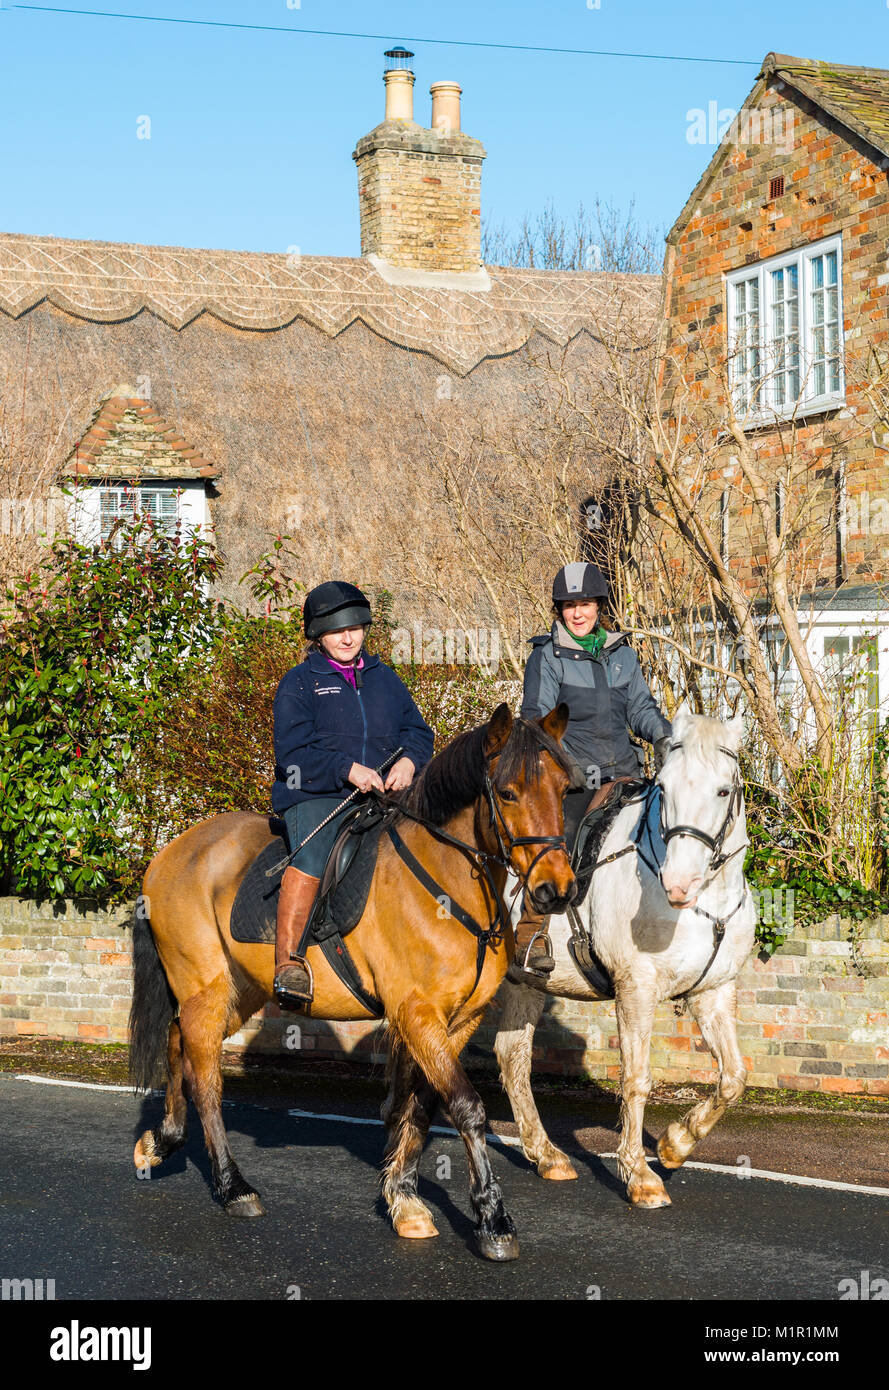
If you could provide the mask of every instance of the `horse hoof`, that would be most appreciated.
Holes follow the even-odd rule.
[[[225,1213],[230,1216],[242,1218],[251,1218],[265,1215],[265,1210],[257,1193],[245,1193],[227,1202],[224,1207]]]
[[[578,1176],[577,1172],[568,1161],[559,1161],[551,1164],[547,1167],[539,1170],[541,1178],[552,1181],[563,1181],[576,1180]]]
[[[686,1155],[679,1154],[665,1134],[659,1141],[657,1147],[658,1160],[665,1169],[672,1170],[677,1169],[684,1163]]]
[[[630,1193],[630,1199],[633,1206],[642,1209],[656,1209],[673,1205],[665,1190],[644,1190],[637,1193]]]
[[[497,1262],[503,1262],[515,1260],[519,1255],[519,1244],[516,1235],[510,1235],[497,1237],[485,1232],[475,1231],[473,1235],[473,1245],[476,1252],[483,1258]]]
[[[413,1239],[423,1239],[433,1237],[439,1234],[430,1218],[415,1216],[401,1221],[395,1227],[396,1233],[400,1238]]]
[[[148,1167],[158,1166],[162,1161],[160,1157],[154,1153],[153,1137],[151,1131],[146,1131],[136,1143],[133,1154],[133,1160],[137,1170],[144,1171]]]

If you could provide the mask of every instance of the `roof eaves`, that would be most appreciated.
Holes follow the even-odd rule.
[[[843,104],[832,99],[816,81],[810,81],[791,68],[776,67],[769,70],[827,114],[858,136],[883,156],[889,156],[889,139],[875,131],[854,115]]]

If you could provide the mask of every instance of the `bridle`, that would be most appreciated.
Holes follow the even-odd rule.
[[[539,860],[554,849],[560,849],[568,853],[566,838],[565,834],[547,836],[513,836],[495,799],[493,784],[490,775],[490,758],[486,758],[484,786],[490,812],[490,826],[495,830],[499,852],[499,856],[490,856],[498,863],[519,878],[519,887],[526,889],[531,872]],[[512,862],[512,852],[516,847],[540,843],[545,846],[532,860],[523,876],[519,874]],[[504,844],[503,831],[509,844]]]
[[[447,900],[449,913],[477,938],[478,945],[474,991],[481,976],[486,947],[499,945],[510,925],[510,914],[491,871],[491,865],[495,864],[516,876],[518,881],[513,900],[520,890],[526,890],[530,873],[541,857],[555,849],[561,849],[567,854],[566,835],[538,836],[513,836],[497,803],[490,772],[491,761],[500,754],[485,756],[483,788],[490,812],[490,827],[496,833],[498,852],[494,853],[463,841],[402,804],[389,801],[389,806],[404,816],[421,824],[437,839],[459,849],[475,860],[495,908],[487,927],[483,927],[464,909],[450,897],[418,860],[402,839],[391,822],[385,827],[396,852],[427,891],[440,902]],[[545,847],[535,856],[525,873],[521,875],[510,859],[514,848],[530,844],[541,844]]]
[[[738,754],[721,746],[719,751],[732,758],[736,765],[726,815],[720,828],[714,837],[697,827],[686,825],[678,825],[667,828],[664,823],[663,806],[663,797],[661,798],[660,817],[660,833],[665,846],[675,837],[684,836],[695,838],[706,845],[711,851],[709,870],[711,874],[715,873],[730,859],[742,849],[746,848],[747,842],[727,855],[723,853],[723,844],[741,808],[742,802],[742,790]],[[670,752],[683,748],[681,743],[671,744]]]

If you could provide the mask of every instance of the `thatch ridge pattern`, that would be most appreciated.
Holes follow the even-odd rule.
[[[367,259],[158,247],[5,234],[0,236],[0,312],[17,319],[45,300],[70,315],[96,322],[121,322],[147,310],[178,331],[205,313],[240,330],[273,331],[301,319],[334,338],[357,320],[398,346],[429,353],[462,376],[484,359],[508,355],[522,348],[536,332],[562,347],[585,329],[597,336],[604,321],[610,323],[630,299],[647,318],[659,289],[659,277],[579,271],[564,272],[510,267],[488,267],[492,287],[488,291],[389,285]]]

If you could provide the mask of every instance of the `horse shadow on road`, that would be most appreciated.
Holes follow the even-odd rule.
[[[289,1100],[279,1078],[283,1057],[252,1042],[243,1052],[259,1091],[264,1061],[277,1069],[278,1083],[273,1104],[223,1097],[223,1117],[235,1157],[247,1180],[253,1182],[249,1144],[257,1150],[341,1149],[379,1178],[384,1156],[385,1131],[381,1124],[349,1122],[370,1119],[368,1099],[375,1101],[372,1116],[376,1120],[386,1090],[383,1064],[379,1064],[377,1094],[369,1098],[366,1074],[361,1072],[361,1099],[355,1100],[355,1072],[349,1073],[349,1061],[343,1057],[343,1039],[320,1020],[313,1025],[314,1048],[312,1058],[289,1054],[284,1062],[294,1079],[294,1094]],[[592,1178],[598,1186],[626,1199],[625,1186],[609,1165],[574,1138],[577,1128],[602,1128],[606,1151],[617,1147],[618,1099],[593,1080],[568,1079],[560,1087],[549,1062],[548,1087],[537,1091],[545,1125],[554,1142],[566,1149],[579,1171],[581,1183]],[[512,1120],[509,1102],[499,1083],[492,1047],[494,1028],[488,1020],[465,1049],[461,1058],[475,1084],[482,1088],[489,1120]],[[447,1183],[437,1179],[438,1152],[447,1136],[432,1132],[427,1140],[420,1170],[419,1194],[453,1229],[469,1237],[473,1228],[471,1218],[453,1201]],[[153,1184],[183,1175],[190,1161],[212,1193],[212,1173],[199,1118],[192,1101],[188,1104],[188,1136],[184,1145],[150,1173]],[[566,1060],[583,1058],[585,1039],[556,1017],[546,1016],[543,1026],[547,1054]],[[489,1144],[494,1170],[530,1174],[534,1169],[519,1147],[494,1141]],[[161,1123],[164,1098],[154,1093],[144,1096],[133,1138]],[[343,1116],[328,1120],[288,1115],[290,1107]],[[340,1061],[343,1070],[318,1078],[317,1060]],[[440,1105],[432,1124],[451,1127],[447,1112]],[[312,1079],[312,1101],[305,1105],[301,1082]],[[380,1215],[386,1215],[382,1198],[378,1194],[375,1207]],[[299,1160],[296,1156],[293,1179],[298,1182]],[[656,1140],[646,1131],[644,1141],[653,1146]],[[462,1150],[453,1168],[463,1161]]]

